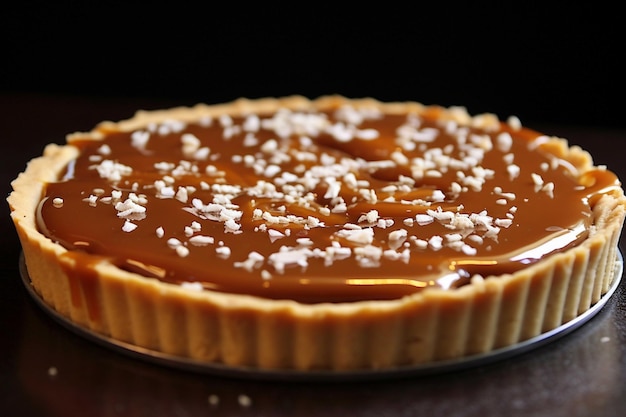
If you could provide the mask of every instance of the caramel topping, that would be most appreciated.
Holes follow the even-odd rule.
[[[102,140],[73,138],[70,144],[80,149],[80,156],[68,166],[57,183],[49,183],[37,217],[42,232],[72,251],[89,254],[83,265],[92,265],[95,259],[106,259],[123,269],[186,287],[311,303],[400,298],[430,286],[453,288],[467,284],[474,275],[487,276],[510,273],[583,242],[592,227],[592,206],[599,196],[620,185],[615,175],[599,167],[583,172],[544,144],[547,138],[516,124],[461,122],[436,118],[436,113],[408,114],[385,114],[373,107],[356,108],[345,106],[328,112],[283,110],[272,114],[205,118],[194,122],[164,121],[131,131],[105,130]]]

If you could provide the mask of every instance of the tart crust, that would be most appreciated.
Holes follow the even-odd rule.
[[[141,347],[202,362],[261,369],[330,370],[387,369],[481,354],[512,345],[553,329],[585,312],[607,292],[614,278],[619,239],[626,211],[626,200],[621,189],[607,193],[593,206],[594,230],[581,245],[557,254],[512,274],[474,279],[470,284],[454,290],[429,288],[399,300],[309,304],[206,291],[194,291],[122,270],[106,262],[99,262],[88,276],[77,273],[74,258],[67,256],[67,250],[38,232],[35,214],[47,182],[55,181],[68,162],[77,156],[79,150],[70,144],[62,146],[51,144],[46,147],[43,156],[33,160],[12,184],[14,190],[8,199],[34,289],[50,307],[77,325],[106,336]],[[440,117],[456,119],[464,117],[463,112],[415,103],[381,103],[371,99],[351,100],[335,95],[311,101],[302,97],[252,100],[241,99],[228,104],[137,113],[133,118],[119,123],[103,122],[87,135],[96,141],[110,130],[130,130],[167,119],[197,120],[204,115],[237,114],[277,110],[280,106],[295,109],[323,109],[344,102],[375,104],[387,112],[436,112]],[[569,147],[564,139],[551,139],[551,152],[583,171],[593,167],[591,156],[577,147]],[[463,123],[491,122],[495,116],[486,115]]]

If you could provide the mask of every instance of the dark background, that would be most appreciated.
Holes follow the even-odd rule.
[[[349,7],[343,3],[297,2],[278,5],[268,2],[246,3],[200,2],[150,2],[140,7],[124,2],[51,2],[40,4],[25,1],[0,8],[0,40],[2,48],[0,94],[30,93],[88,97],[143,97],[175,104],[215,103],[239,98],[300,94],[310,97],[336,93],[352,97],[370,96],[383,100],[415,100],[426,104],[463,105],[472,113],[493,112],[504,118],[514,113],[525,123],[547,123],[618,127],[626,125],[623,115],[624,69],[624,24],[620,12],[594,2],[564,2],[560,8],[529,2],[507,5],[406,2],[359,2]]]

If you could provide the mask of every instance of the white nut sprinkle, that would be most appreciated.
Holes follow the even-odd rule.
[[[212,236],[197,235],[189,238],[189,243],[195,246],[205,246],[213,244],[215,240]]]
[[[226,258],[230,257],[231,253],[231,249],[229,247],[225,246],[218,246],[215,251],[216,251],[217,255],[221,257]]]
[[[514,164],[511,164],[507,166],[507,171],[509,175],[509,179],[512,180],[513,180],[519,176],[521,170],[520,167]]]
[[[134,231],[138,226],[130,221],[126,219],[122,227],[122,229],[123,231],[128,233]]]
[[[185,257],[189,255],[190,251],[189,250],[186,246],[182,245],[180,245],[175,248],[177,255],[181,257]]]
[[[520,120],[517,116],[510,116],[507,120],[507,124],[514,130],[519,130],[522,128],[522,124]]]
[[[504,153],[505,153],[509,152],[512,146],[513,142],[513,140],[511,136],[508,132],[502,132],[496,138],[498,150]]]
[[[183,243],[179,240],[175,238],[170,238],[167,240],[167,244],[170,248],[174,249],[179,246]]]
[[[542,188],[542,192],[543,190],[550,198],[554,198],[554,183],[552,182],[548,182],[550,183],[546,183]]]

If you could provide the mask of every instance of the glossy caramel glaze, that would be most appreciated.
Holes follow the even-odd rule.
[[[84,270],[103,257],[121,268],[169,282],[230,293],[249,294],[272,299],[291,299],[305,303],[396,299],[430,286],[449,288],[467,284],[473,275],[488,276],[510,273],[584,241],[592,228],[592,207],[597,197],[621,185],[611,172],[596,167],[581,174],[573,164],[551,152],[544,136],[519,126],[499,123],[477,127],[438,118],[434,114],[382,114],[374,106],[359,110],[345,106],[322,113],[285,110],[274,114],[204,118],[191,123],[164,121],[128,132],[110,128],[101,140],[73,138],[71,144],[80,149],[80,155],[60,176],[58,183],[49,183],[37,217],[41,232],[71,250],[66,256],[73,256]]]

